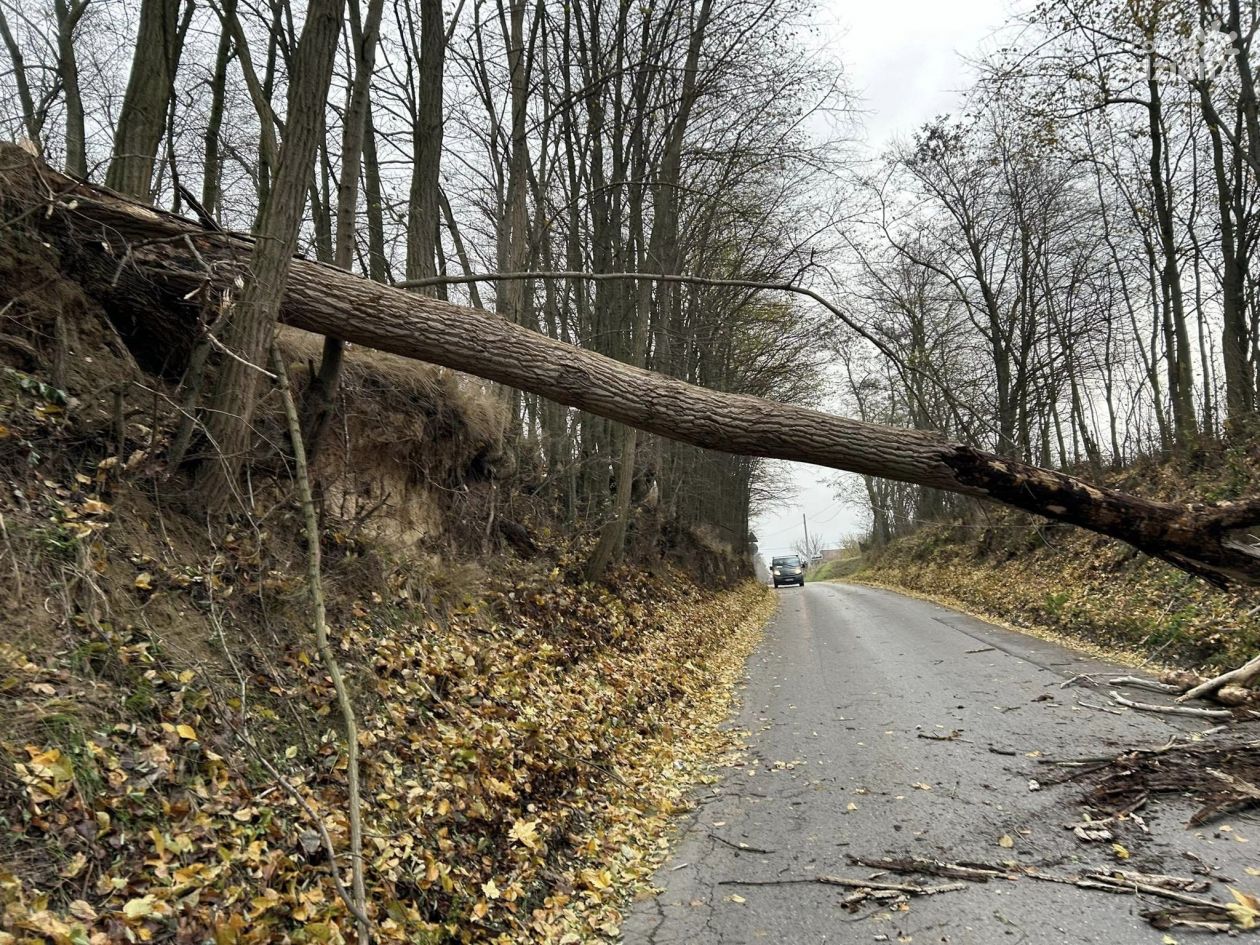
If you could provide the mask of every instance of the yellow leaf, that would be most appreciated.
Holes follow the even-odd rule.
[[[537,849],[539,841],[537,835],[537,820],[516,820],[509,832],[510,838],[519,842],[530,849]]]
[[[730,898],[730,901],[737,903],[742,904],[746,902],[745,898],[737,894],[733,894]]]
[[[77,876],[81,873],[87,862],[86,856],[82,852],[78,852],[74,856],[59,873],[58,875],[64,878],[73,878]]]
[[[129,919],[138,919],[152,914],[154,910],[155,898],[151,895],[129,900],[123,907],[123,914]]]
[[[1127,848],[1119,843],[1113,843],[1112,848],[1114,854],[1118,859],[1125,860],[1129,859],[1131,855]]]
[[[96,499],[87,499],[81,504],[82,511],[88,514],[104,514],[109,512],[111,508],[108,504]]]
[[[585,884],[589,889],[597,891],[603,891],[611,888],[612,884],[612,879],[611,872],[606,869],[600,870],[590,869],[586,869],[581,871],[580,875]]]
[[[187,740],[197,740],[197,735],[195,730],[192,726],[185,724],[180,724],[176,726],[176,730],[180,737]]]
[[[284,755],[286,759],[292,759],[296,757],[298,753],[298,750],[296,746],[289,746],[285,751]]]
[[[853,802],[849,802],[846,806],[846,810],[850,812],[857,811],[859,806]]]
[[[1229,887],[1229,890],[1236,902],[1227,904],[1226,907],[1235,923],[1243,930],[1249,930],[1257,927],[1256,921],[1260,916],[1260,899],[1254,896]]]
[[[1015,843],[1014,839],[1009,834],[1003,834],[998,841],[998,845],[1003,848],[1009,849],[1014,847]]]
[[[98,916],[91,904],[83,900],[79,899],[73,901],[69,904],[68,911],[77,918],[85,922],[93,922],[97,920]]]
[[[140,573],[135,579],[134,585],[137,589],[146,590],[151,590],[152,576],[148,571]]]
[[[501,893],[493,879],[486,882],[481,885],[482,893],[486,898],[491,900],[499,898]]]
[[[1245,870],[1246,874],[1254,877],[1260,877],[1260,868],[1252,867],[1245,867],[1244,872]]]
[[[74,774],[71,760],[58,749],[54,748],[42,752],[29,745],[26,750],[30,756],[30,766],[39,777],[57,782],[68,782],[73,779]]]

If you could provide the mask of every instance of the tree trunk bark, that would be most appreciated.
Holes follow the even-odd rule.
[[[201,198],[202,207],[209,216],[216,221],[220,218],[222,165],[221,158],[221,133],[225,110],[227,70],[232,57],[233,41],[230,30],[226,25],[222,25],[216,53],[215,65],[211,80],[211,101],[204,140],[203,180]],[[225,0],[228,4],[234,0]]]
[[[152,180],[157,153],[165,126],[168,102],[172,94],[182,43],[179,27],[179,13],[183,0],[143,0],[129,81],[119,116],[111,160],[106,177],[107,186],[147,202],[152,200]]]
[[[286,266],[288,283],[275,293],[280,320],[305,330],[464,371],[664,436],[717,451],[795,461],[898,480],[991,500],[1116,538],[1214,583],[1260,586],[1260,552],[1235,533],[1260,523],[1260,500],[1181,505],[1139,498],[949,441],[934,434],[871,424],[749,396],[714,392],[554,340],[497,316],[376,283],[327,265],[299,259]],[[186,300],[211,279],[221,291],[246,273],[252,245],[247,237],[205,231],[192,222],[53,173],[15,145],[1,145],[0,198],[7,212],[40,209],[26,217],[60,248],[68,271],[107,306],[119,329],[143,361],[161,363],[190,350],[196,339],[197,308]],[[296,191],[299,201],[307,160],[299,161]]]
[[[63,0],[55,0],[54,7],[58,23],[57,37],[59,77],[64,88],[66,143],[66,167],[70,173],[85,178],[88,173],[86,150],[85,114],[81,92],[76,52],[74,42],[74,32],[87,8],[89,0],[79,0],[69,5]]]
[[[413,156],[414,163],[408,205],[406,273],[409,280],[436,275],[436,253],[440,222],[440,170],[443,136],[443,89],[446,45],[441,0],[420,0],[420,31],[416,107],[415,114],[411,116]],[[424,295],[439,296],[437,286],[419,290]]]
[[[335,266],[345,270],[351,270],[355,243],[354,237],[358,206],[358,188],[365,141],[369,126],[370,92],[383,9],[383,0],[369,0],[366,19],[361,22],[357,2],[352,1],[349,18],[354,59],[354,76],[344,118],[333,255]],[[315,457],[322,445],[339,387],[344,351],[342,339],[329,335],[324,341],[320,366],[305,395],[303,407],[303,429],[309,455]]]
[[[312,0],[295,57],[288,101],[286,129],[273,188],[261,213],[257,229],[258,240],[242,256],[248,259],[248,268],[236,274],[245,283],[225,332],[224,342],[238,357],[224,359],[204,426],[216,455],[198,469],[198,491],[211,511],[226,511],[235,493],[239,472],[251,446],[251,425],[261,364],[265,361],[296,246],[310,168],[324,124],[324,111],[345,0]],[[337,336],[337,330],[322,333]]]

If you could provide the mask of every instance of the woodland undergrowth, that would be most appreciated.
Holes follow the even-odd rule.
[[[332,876],[350,877],[345,740],[333,686],[310,630],[303,531],[277,406],[264,404],[258,422],[264,446],[247,485],[250,514],[208,523],[162,458],[181,420],[169,380],[138,369],[98,311],[39,257],[0,246],[0,274],[15,290],[0,343],[0,696],[0,943],[332,943],[355,940],[354,922]],[[359,733],[367,909],[376,942],[580,942],[616,935],[624,901],[664,857],[672,824],[712,762],[736,746],[740,735],[724,727],[736,683],[774,599],[752,582],[702,585],[657,553],[623,565],[597,586],[580,577],[598,527],[563,526],[502,479],[492,411],[455,375],[360,353],[350,373],[336,446],[322,453],[321,542],[329,637],[354,703]],[[280,345],[301,371],[304,344],[290,335]],[[732,576],[740,565],[724,562],[707,573]]]

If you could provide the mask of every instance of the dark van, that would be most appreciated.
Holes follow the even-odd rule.
[[[796,555],[773,557],[771,568],[773,583],[776,588],[785,584],[795,584],[803,587],[805,583],[805,571],[803,563],[800,557]]]

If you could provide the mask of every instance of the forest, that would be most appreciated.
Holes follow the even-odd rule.
[[[562,342],[714,391],[815,405],[836,392],[858,417],[1033,465],[1098,473],[1144,456],[1192,452],[1248,427],[1256,390],[1255,294],[1249,276],[1255,117],[1249,49],[1228,39],[1251,35],[1240,8],[1086,3],[1030,7],[1006,28],[1013,40],[980,60],[964,108],[913,131],[872,164],[845,150],[857,116],[841,65],[810,37],[805,6],[549,9],[359,9],[259,10],[140,4],[131,45],[79,50],[80,23],[109,13],[69,8],[47,23],[10,10],[3,27],[12,65],[11,130],[39,154],[124,195],[198,217],[202,225],[256,235],[239,309],[257,313],[216,326],[231,349],[205,405],[204,433],[216,458],[198,465],[197,484],[213,508],[225,509],[246,454],[261,360],[291,252],[427,296],[483,310]],[[713,457],[669,438],[738,453],[819,461],[793,444],[747,447],[727,430],[703,441],[658,419],[620,424],[548,404],[549,380],[508,380],[502,394],[514,460],[530,466],[571,513],[598,511],[609,523],[588,573],[598,576],[621,553],[634,496],[661,503],[671,520],[708,523],[740,547],[749,542],[748,511],[776,498],[773,473],[757,459]],[[1245,508],[1172,527],[1167,513],[1119,503],[1142,527],[1119,526],[1073,483],[1058,483],[1075,497],[1035,496],[1033,510],[1086,525],[1224,582],[1256,567],[1253,558],[1214,534],[1183,548],[1174,531],[1235,532],[1255,516]],[[889,479],[1002,499],[1028,492],[1033,478],[963,454],[934,471],[921,456]],[[868,478],[866,483],[875,539],[944,509],[939,493]],[[344,340],[331,334],[302,394],[305,437],[317,453],[337,390]],[[184,377],[193,401],[222,341],[210,331]],[[833,465],[863,473],[887,467],[879,449],[857,441]],[[79,60],[122,66],[83,83]],[[492,376],[464,356],[451,366]]]
[[[818,399],[826,321],[786,296],[745,287],[531,279],[459,284],[456,277],[532,271],[691,273],[746,282],[789,283],[808,271],[819,211],[811,206],[813,183],[827,176],[832,145],[813,140],[810,117],[843,105],[838,69],[821,55],[800,56],[796,34],[804,9],[788,4],[670,4],[647,12],[623,5],[471,4],[448,10],[440,3],[290,4],[86,3],[36,17],[23,6],[5,7],[2,31],[9,54],[6,137],[27,139],[48,162],[129,196],[235,230],[271,233],[308,257],[441,299],[450,298],[585,348],[712,388],[790,401]],[[760,482],[755,461],[709,455],[504,389],[516,460],[537,469],[550,493],[576,513],[603,510],[613,496],[656,494],[671,518],[717,527],[727,541],[742,541]],[[330,337],[304,397],[307,437],[318,450],[328,403],[336,394],[342,342]],[[279,174],[281,158],[300,153],[287,182]],[[251,384],[250,369],[238,364],[233,384]]]

